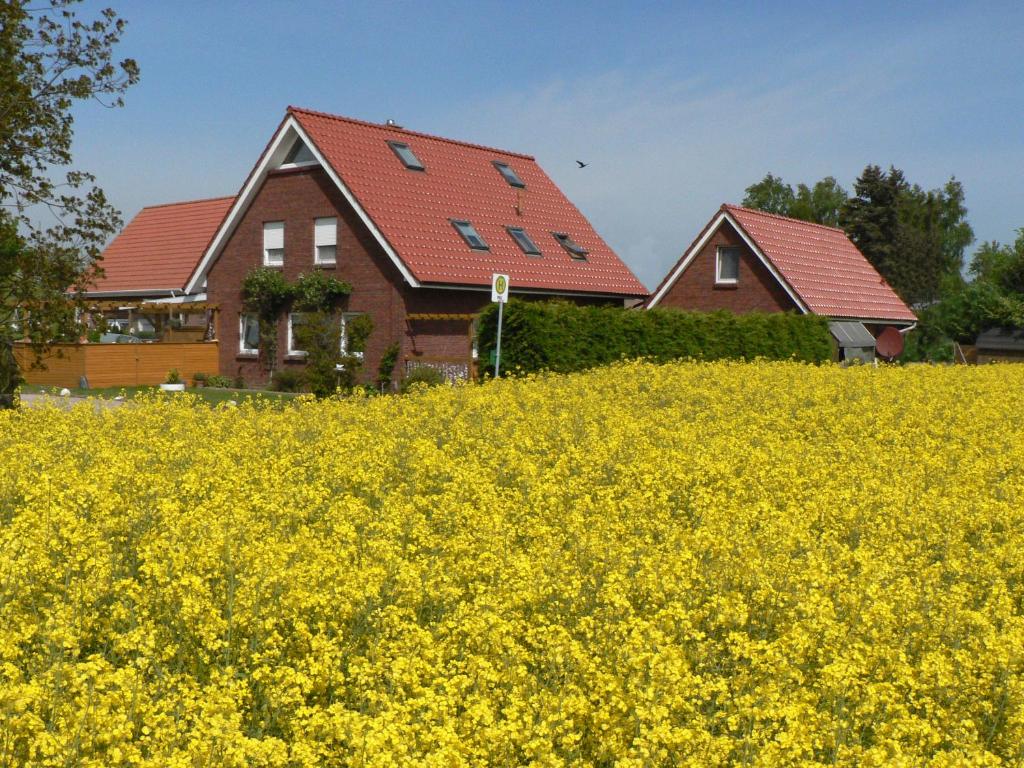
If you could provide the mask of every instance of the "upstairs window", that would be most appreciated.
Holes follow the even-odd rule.
[[[580,260],[586,260],[588,251],[574,242],[572,238],[567,233],[561,233],[553,232],[552,234],[558,242],[570,255],[573,259]]]
[[[716,284],[733,285],[738,284],[738,278],[740,254],[740,248],[733,246],[721,246],[717,248],[716,263]]]
[[[305,143],[299,138],[289,151],[280,167],[285,168],[303,166],[317,163],[315,157]]]
[[[537,256],[542,255],[540,250],[532,240],[522,228],[510,227],[506,227],[508,232],[516,242],[524,253]]]
[[[501,174],[509,185],[520,188],[525,188],[525,183],[520,179],[516,173],[508,164],[498,161],[493,161],[493,165]]]
[[[284,260],[284,222],[279,221],[275,222],[264,222],[263,227],[263,262],[265,266],[283,266]]]
[[[489,250],[489,247],[470,222],[459,220],[451,220],[452,225],[462,237],[469,247],[475,250]]]
[[[425,167],[417,157],[408,144],[389,140],[388,144],[405,166],[407,168],[413,170],[424,171]]]
[[[337,217],[326,217],[314,219],[314,263],[322,265],[336,265],[337,247]]]

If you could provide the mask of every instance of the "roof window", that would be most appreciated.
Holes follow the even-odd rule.
[[[588,251],[574,242],[572,238],[567,233],[561,233],[553,232],[552,234],[559,243],[570,255],[573,259],[580,260],[586,260]]]
[[[524,253],[537,256],[542,255],[540,250],[528,235],[523,228],[510,227],[506,227],[508,233],[517,243]]]
[[[454,227],[470,247],[475,250],[489,250],[489,247],[470,222],[462,220],[450,220]]]
[[[395,141],[388,141],[387,143],[407,168],[413,170],[424,171],[425,167],[412,150],[408,144]]]
[[[525,188],[525,183],[521,180],[513,169],[506,163],[498,161],[493,161],[493,164],[510,186],[521,188]]]

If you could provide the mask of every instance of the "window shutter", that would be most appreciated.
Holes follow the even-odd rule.
[[[284,222],[268,222],[263,224],[264,242],[264,250],[284,249]]]
[[[322,246],[333,246],[337,244],[337,219],[333,217],[327,218],[319,218],[315,219],[315,244],[317,247]]]

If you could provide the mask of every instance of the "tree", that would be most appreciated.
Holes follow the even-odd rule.
[[[959,181],[952,177],[943,188],[929,191],[908,183],[900,170],[892,166],[887,173],[875,165],[868,165],[855,184],[855,193],[842,208],[840,224],[860,250],[905,301],[917,305],[933,303],[943,296],[943,284],[949,277],[958,278],[963,267],[965,249],[974,239],[973,231],[967,222],[963,188]]]
[[[816,183],[813,188],[809,188],[804,184],[799,184],[796,194],[788,215],[798,219],[835,227],[839,227],[839,217],[841,209],[848,199],[848,194],[838,183],[834,177],[828,176]]]
[[[77,337],[76,313],[65,297],[78,297],[97,273],[102,246],[121,225],[119,213],[110,206],[91,173],[71,168],[73,129],[72,107],[76,101],[94,99],[111,107],[123,106],[122,94],[139,79],[138,67],[131,58],[115,64],[111,54],[126,25],[111,9],[102,10],[93,21],[80,21],[71,7],[79,0],[53,0],[49,3],[8,0],[0,5],[0,226],[4,242],[0,258],[0,407],[11,405],[19,374],[12,366],[14,337],[31,342],[38,363],[48,343],[63,337]],[[60,180],[56,169],[67,169]]]
[[[747,188],[741,205],[745,207],[830,226],[838,226],[839,212],[847,199],[847,194],[834,178],[829,176],[816,183],[812,189],[805,184],[799,184],[796,192],[780,178],[769,173],[759,182]]]
[[[742,206],[775,214],[789,216],[795,198],[793,189],[780,178],[768,173],[761,181],[746,188]]]
[[[906,186],[902,173],[893,167],[888,174],[876,165],[868,165],[854,184],[854,194],[845,204],[840,215],[840,224],[850,238],[873,266],[895,287],[899,281],[896,277],[899,270],[897,240],[899,232],[899,199]]]
[[[995,241],[983,243],[976,252],[969,267],[969,272],[975,281],[990,283],[1006,293],[1017,294],[1024,300],[1024,227],[1017,230],[1017,237],[1013,245],[1002,245]]]

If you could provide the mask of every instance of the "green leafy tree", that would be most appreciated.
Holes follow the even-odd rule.
[[[780,178],[769,173],[759,182],[746,188],[742,205],[745,207],[830,226],[838,226],[839,213],[849,196],[833,177],[829,176],[819,181],[812,187],[802,183],[797,186],[796,192]]]
[[[122,94],[139,79],[138,67],[131,58],[115,63],[112,53],[123,32],[126,23],[108,8],[91,21],[80,20],[73,9],[74,0],[54,0],[48,3],[8,0],[0,4],[0,230],[3,240],[0,268],[0,406],[10,406],[19,375],[14,364],[13,345],[15,338],[31,342],[37,365],[50,341],[78,335],[74,309],[65,299],[68,292],[77,297],[95,276],[102,246],[121,225],[119,214],[109,204],[91,174],[72,166],[73,106],[77,101],[94,99],[112,107],[123,106]]]
[[[762,180],[746,188],[742,204],[745,207],[775,214],[790,216],[795,197],[793,189],[780,178],[768,173]]]
[[[1024,227],[1017,230],[1017,237],[1013,245],[1003,245],[994,241],[983,243],[973,256],[968,272],[974,280],[990,283],[1007,293],[1020,295],[1024,299]]]
[[[848,198],[848,194],[838,183],[834,177],[828,176],[815,184],[812,188],[802,183],[798,185],[796,194],[789,211],[788,215],[794,218],[838,228],[840,212]]]

